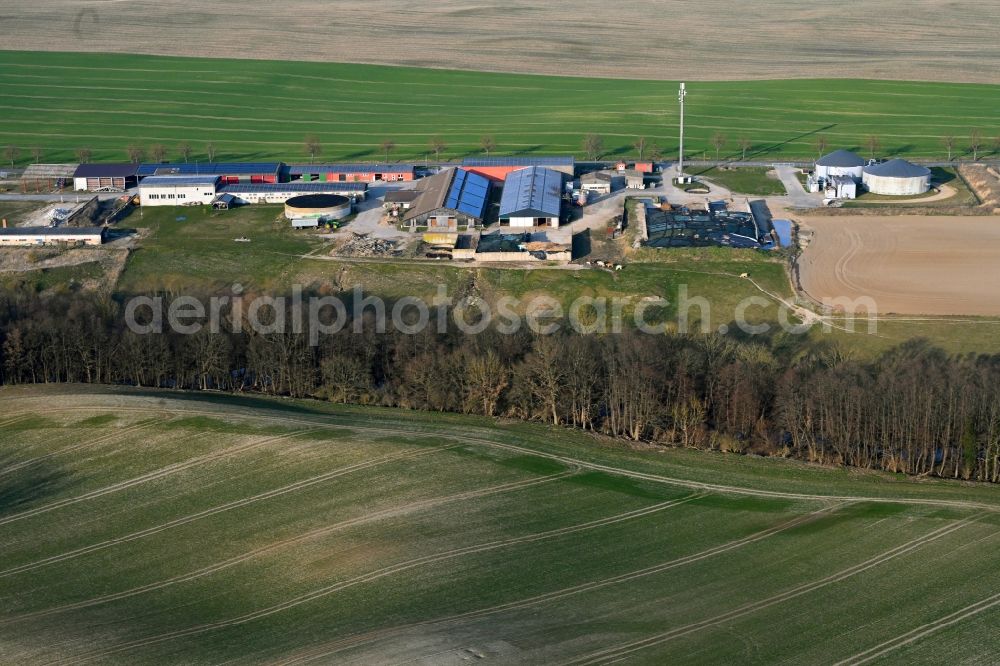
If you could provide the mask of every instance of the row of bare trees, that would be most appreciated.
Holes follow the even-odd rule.
[[[509,336],[490,330],[472,337],[454,330],[413,335],[376,331],[369,320],[358,334],[350,325],[310,346],[309,332],[136,335],[121,324],[121,305],[108,297],[83,295],[41,297],[25,292],[0,293],[0,379],[6,383],[76,382],[240,391],[532,420],[666,445],[750,452],[905,473],[1000,482],[1000,356],[953,357],[920,341],[907,343],[871,361],[858,361],[825,347],[788,352],[785,345],[742,342],[719,336],[655,336],[633,333],[599,336],[568,334],[537,336],[525,330]]]

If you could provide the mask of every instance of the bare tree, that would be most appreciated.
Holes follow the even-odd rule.
[[[190,162],[191,156],[193,151],[192,147],[190,143],[185,141],[178,146],[177,151],[180,156],[184,162]]]
[[[488,158],[492,151],[496,150],[497,144],[495,137],[491,135],[484,135],[480,140],[480,147],[486,154]]]
[[[722,132],[717,132],[712,135],[710,142],[715,150],[716,156],[716,161],[719,161],[721,150],[727,145],[727,137]]]
[[[970,137],[969,146],[973,156],[973,161],[978,161],[978,156],[983,144],[982,131],[976,128],[975,128],[970,131]]]
[[[956,138],[952,135],[948,135],[942,138],[942,145],[946,148],[947,152],[947,158],[949,162],[952,161],[953,155],[954,150],[956,145]]]
[[[75,155],[77,159],[80,163],[89,163],[92,157],[92,150],[88,147],[81,147],[75,150]]]
[[[322,147],[319,138],[314,134],[308,134],[304,140],[305,153],[309,156],[311,163],[315,161],[316,157],[321,153]]]
[[[638,137],[633,144],[633,148],[637,151],[638,158],[641,162],[648,146],[648,142],[646,137]]]
[[[828,147],[828,139],[824,135],[820,135],[816,137],[815,142],[818,157],[822,157],[822,156],[826,151]]]
[[[752,142],[746,137],[740,137],[738,141],[738,145],[741,151],[741,161],[745,161],[747,153],[752,147]]]
[[[167,153],[166,147],[162,144],[154,144],[150,149],[149,154],[152,161],[159,164],[165,160]]]
[[[9,161],[11,167],[13,168],[15,162],[18,156],[20,151],[18,147],[12,144],[9,144],[4,149],[4,155],[7,161]]]
[[[865,144],[868,149],[871,160],[872,158],[873,160],[881,148],[881,139],[876,135],[868,135],[865,140]]]
[[[142,147],[135,144],[130,144],[126,149],[129,161],[134,164],[140,163],[143,159],[145,155],[145,151]]]
[[[32,158],[34,163],[40,163],[42,159],[43,155],[43,151],[41,147],[36,146],[31,149]]]
[[[604,149],[604,142],[602,136],[594,133],[591,133],[586,135],[583,141],[583,149],[589,160],[594,161],[598,160],[602,156]]]
[[[436,136],[430,139],[429,144],[430,149],[435,155],[435,160],[440,161],[441,153],[445,151],[448,146],[442,137]]]
[[[385,162],[388,163],[390,154],[396,147],[396,143],[393,141],[388,139],[381,142],[381,148],[384,154],[385,158]]]
[[[217,153],[217,147],[213,142],[209,142],[206,146],[206,154],[208,158],[209,162],[215,162],[216,157]]]

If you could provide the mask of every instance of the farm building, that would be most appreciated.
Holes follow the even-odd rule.
[[[413,181],[415,170],[413,165],[395,164],[341,164],[307,165],[298,164],[287,167],[288,180],[311,182],[315,181],[340,182],[390,182]]]
[[[387,209],[393,209],[408,210],[420,195],[420,190],[392,190],[385,194],[383,207]]]
[[[223,184],[248,183],[256,184],[261,183],[276,183],[280,181],[281,171],[283,164],[275,162],[262,162],[260,163],[176,163],[142,164],[138,167],[137,174],[140,179],[153,176],[218,176]]]
[[[324,194],[337,195],[351,199],[355,201],[364,199],[368,187],[367,183],[300,183],[227,184],[221,183],[216,193],[232,195],[234,204],[283,204],[293,197],[309,194]]]
[[[73,173],[74,190],[81,191],[95,191],[122,192],[136,186],[138,182],[137,170],[139,165],[133,164],[116,163],[118,164],[80,164]]]
[[[200,176],[151,176],[143,179],[139,184],[140,198],[140,205],[147,206],[209,205],[213,203],[216,197],[218,185],[220,180],[219,176],[202,175]]]
[[[81,245],[102,245],[105,235],[105,228],[101,227],[25,227],[9,228],[5,225],[0,231],[0,247],[7,246],[33,246],[66,244]]]
[[[854,178],[849,176],[830,176],[825,181],[825,195],[827,198],[844,199],[855,199],[857,195],[857,189],[858,185]]]
[[[21,177],[22,188],[26,190],[35,189],[60,189],[72,183],[79,164],[31,164],[24,171]]]
[[[581,189],[588,192],[593,192],[599,194],[610,194],[612,191],[612,175],[604,172],[586,173],[581,178]]]
[[[472,260],[488,262],[518,262],[551,261],[568,262],[573,258],[570,246],[549,241],[544,234],[519,233],[521,234],[490,234],[477,237],[473,235],[459,235],[452,257],[457,260]]]
[[[444,229],[482,225],[485,219],[491,190],[490,181],[484,176],[452,167],[422,181],[419,188],[420,194],[402,220],[412,227],[423,226]]]
[[[845,150],[837,150],[822,157],[816,162],[815,177],[822,180],[835,176],[850,176],[860,183],[866,162],[863,158],[853,152]]]
[[[645,189],[645,181],[643,172],[633,169],[627,169],[623,172],[627,189]]]
[[[563,173],[542,167],[531,167],[511,173],[506,179],[500,204],[500,226],[521,227],[558,227],[560,223],[563,180]]]
[[[541,167],[560,172],[573,178],[575,171],[575,159],[571,156],[554,156],[542,157],[506,157],[484,158],[467,158],[462,162],[461,169],[484,176],[494,181],[504,181],[510,173],[530,167]]]
[[[903,159],[894,159],[883,163],[868,166],[864,168],[863,181],[869,192],[882,195],[917,195],[926,193],[930,188],[931,172],[928,168],[913,164]]]
[[[638,161],[634,163],[633,169],[641,173],[647,174],[651,174],[655,172],[655,164],[651,161]]]
[[[342,219],[349,216],[353,210],[353,203],[348,197],[328,194],[308,194],[288,199],[285,204],[285,217],[291,221],[294,227],[314,226],[329,221]]]

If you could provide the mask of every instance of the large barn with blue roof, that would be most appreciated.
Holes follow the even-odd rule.
[[[422,181],[419,188],[420,194],[404,217],[403,221],[413,227],[424,226],[429,228],[453,230],[462,227],[478,226],[483,224],[487,216],[491,192],[491,183],[486,177],[459,169],[450,168]]]
[[[558,227],[560,223],[563,180],[563,173],[542,167],[533,166],[509,174],[506,179],[500,205],[499,221],[501,226],[520,227]]]

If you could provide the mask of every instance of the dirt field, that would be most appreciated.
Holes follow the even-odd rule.
[[[921,216],[863,217],[830,216],[800,219],[803,230],[814,232],[800,262],[802,287],[814,299],[872,297],[881,313],[944,315],[1000,315],[1000,292],[995,288],[1000,274],[1000,217]]]
[[[763,0],[747,11],[728,0],[683,0],[654,4],[630,0],[610,5],[596,0],[584,0],[571,5],[520,0],[472,3],[456,0],[427,3],[387,0],[376,5],[361,1],[257,3],[251,11],[246,3],[218,3],[85,0],[15,0],[4,5],[4,49],[59,50],[355,62],[504,71],[658,79],[732,79],[853,77],[995,83],[1000,59],[1000,43],[996,39],[1000,8],[996,3],[942,3],[932,0],[880,0],[877,13],[894,21],[878,21],[862,4],[847,12],[841,4],[806,4],[784,0]]]

